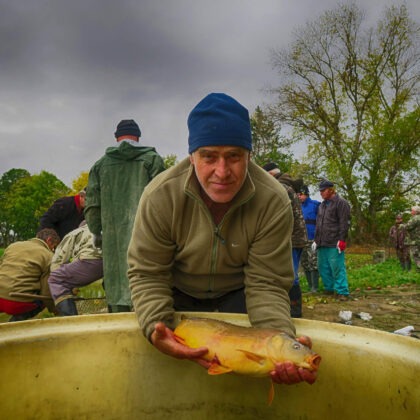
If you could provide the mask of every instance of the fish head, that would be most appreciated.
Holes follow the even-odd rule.
[[[293,362],[296,366],[312,370],[317,370],[321,360],[321,356],[313,352],[311,349],[285,334],[276,334],[268,341],[267,348],[268,354],[273,364],[288,361]]]

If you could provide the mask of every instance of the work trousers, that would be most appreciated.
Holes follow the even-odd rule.
[[[318,249],[318,270],[325,288],[328,291],[335,291],[341,295],[348,295],[349,293],[348,283],[345,266],[345,255],[343,250],[340,254],[336,248],[320,247]]]
[[[244,288],[230,292],[217,298],[211,299],[198,299],[184,293],[177,288],[173,288],[174,310],[179,311],[206,312],[244,313],[247,313]]]
[[[309,272],[311,271],[318,270],[317,255],[317,250],[313,251],[311,247],[313,241],[310,241],[310,245],[304,248],[303,249],[301,259],[301,263],[303,268],[305,272]]]
[[[72,290],[79,287],[85,286],[103,277],[103,268],[102,259],[95,260],[76,260],[70,263],[61,265],[59,268],[51,272],[48,282],[51,294],[55,304],[57,304],[66,299],[74,297]]]

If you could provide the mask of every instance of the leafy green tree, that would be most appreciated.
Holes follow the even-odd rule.
[[[18,169],[14,168],[4,173],[0,179],[0,242],[5,248],[13,239],[13,231],[7,216],[6,206],[7,202],[7,196],[9,192],[15,183],[21,179],[25,178],[30,176],[29,172],[24,169]]]
[[[252,158],[254,162],[261,166],[269,162],[274,162],[278,164],[281,171],[284,172],[288,171],[294,162],[293,156],[290,152],[289,149],[291,142],[280,136],[280,126],[271,118],[269,114],[264,112],[258,105],[250,119],[253,144]]]
[[[378,237],[379,216],[394,207],[393,202],[405,207],[404,197],[418,194],[420,183],[419,155],[420,151],[420,109],[418,105],[420,81],[419,26],[411,20],[406,5],[388,8],[374,27],[366,27],[364,14],[354,3],[341,5],[325,13],[294,33],[294,39],[289,48],[272,52],[272,63],[281,76],[279,86],[271,90],[276,99],[270,108],[273,118],[292,127],[297,138],[307,142],[308,146],[305,168],[311,172],[313,182],[326,177],[335,183],[351,204],[354,221],[353,225],[355,238],[361,241]]]
[[[170,155],[163,156],[164,165],[165,169],[167,169],[179,163],[176,154],[168,154]]]
[[[14,183],[7,195],[5,210],[7,220],[14,232],[16,240],[25,240],[35,236],[38,228],[41,215],[49,208],[56,199],[69,193],[70,189],[61,181],[52,174],[43,170],[39,175],[35,175],[24,177]]]
[[[89,172],[81,172],[77,178],[72,181],[72,188],[71,195],[75,195],[77,194],[86,187],[87,187],[88,182]]]

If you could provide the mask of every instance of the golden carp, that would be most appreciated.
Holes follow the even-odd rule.
[[[202,357],[211,363],[207,374],[214,375],[231,372],[258,377],[269,376],[270,371],[274,370],[276,363],[288,361],[293,362],[296,366],[312,370],[317,370],[321,361],[321,357],[305,346],[289,336],[274,329],[253,328],[238,326],[221,321],[209,319],[190,318],[182,320],[174,331],[175,339],[179,342],[191,348],[208,347],[208,353]],[[270,405],[275,391],[272,384],[269,396]]]

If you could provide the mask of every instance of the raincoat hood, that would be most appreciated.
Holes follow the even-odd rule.
[[[117,146],[109,147],[106,150],[105,154],[111,158],[115,159],[124,160],[137,160],[142,159],[144,155],[149,154],[153,152],[155,154],[156,152],[154,147],[142,146],[133,146],[127,142],[123,142]]]

